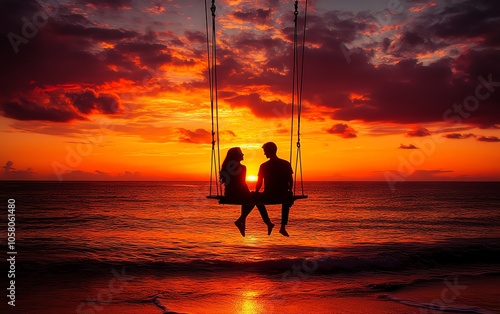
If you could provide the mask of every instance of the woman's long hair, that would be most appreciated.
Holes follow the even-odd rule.
[[[229,182],[229,178],[233,175],[238,174],[237,172],[241,171],[241,167],[235,167],[240,164],[241,156],[241,151],[240,147],[234,147],[229,149],[223,162],[221,168],[220,179],[221,183],[228,184]]]

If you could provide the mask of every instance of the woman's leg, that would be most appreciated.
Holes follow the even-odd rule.
[[[234,222],[243,237],[245,236],[245,229],[246,219],[249,214],[250,214],[254,207],[254,205],[242,205],[241,208],[241,213],[239,218]]]
[[[244,222],[245,222],[248,215],[250,214],[254,207],[254,205],[242,205],[241,208],[241,212],[240,216],[237,221]]]

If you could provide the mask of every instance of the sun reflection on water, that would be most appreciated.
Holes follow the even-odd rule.
[[[241,308],[238,312],[238,313],[243,314],[248,314],[263,313],[263,309],[262,306],[257,299],[258,295],[259,296],[258,292],[249,290],[250,291],[244,291],[241,296]]]

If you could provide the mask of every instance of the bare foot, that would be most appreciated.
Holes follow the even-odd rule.
[[[268,231],[268,235],[271,235],[271,233],[275,225],[276,224],[270,223],[268,225],[267,223]]]
[[[281,227],[279,233],[283,235],[284,236],[289,237],[289,235],[286,229],[284,228],[286,227]]]
[[[237,221],[234,222],[234,223],[239,230],[240,234],[244,237],[245,237],[245,223],[243,222],[241,222],[237,220]]]

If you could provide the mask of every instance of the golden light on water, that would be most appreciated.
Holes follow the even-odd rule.
[[[238,313],[243,314],[249,314],[262,313],[262,307],[256,299],[258,296],[258,292],[254,291],[243,291],[242,296],[241,307]]]

